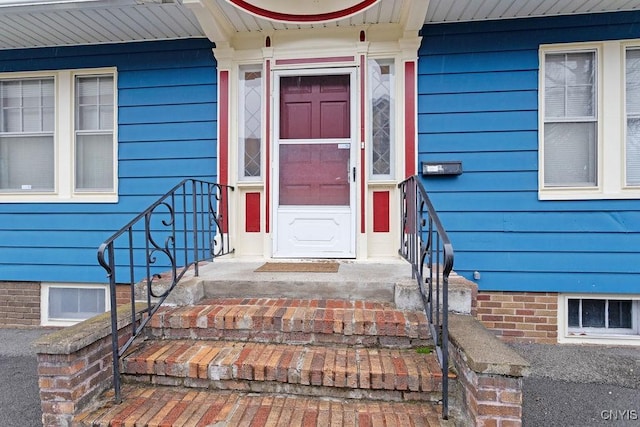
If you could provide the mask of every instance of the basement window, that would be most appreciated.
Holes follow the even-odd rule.
[[[41,297],[42,317],[42,325],[47,326],[66,326],[71,325],[103,313],[109,309],[108,287],[100,285],[44,284],[43,284]]]
[[[582,296],[568,295],[561,298],[559,305],[564,313],[561,318],[560,325],[564,326],[565,333],[560,336],[573,341],[577,339],[587,343],[591,338],[598,339],[640,339],[640,300],[621,296],[604,297],[596,296]]]

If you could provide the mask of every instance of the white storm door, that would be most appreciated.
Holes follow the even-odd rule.
[[[357,145],[354,139],[356,133],[354,128],[353,95],[355,72],[331,70],[329,74],[290,74],[284,73],[276,74],[276,86],[279,97],[276,131],[274,186],[274,208],[275,212],[274,257],[299,258],[355,258],[355,241],[356,161]]]

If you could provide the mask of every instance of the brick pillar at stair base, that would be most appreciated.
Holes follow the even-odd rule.
[[[40,283],[32,282],[0,282],[0,326],[7,327],[27,327],[40,325]]]
[[[474,317],[451,314],[449,318],[449,358],[458,375],[458,389],[456,407],[460,412],[458,416],[470,425],[482,427],[521,426],[523,397],[522,393],[523,379],[529,372],[529,363],[512,349],[499,340]]]
[[[38,365],[38,372],[43,426],[70,426],[74,416],[92,403],[93,399],[112,385],[112,361],[111,338],[109,323],[109,312],[81,323],[39,338],[35,343]],[[130,336],[130,323],[126,317],[128,310],[122,310],[125,314],[119,318],[119,338],[121,346]]]
[[[477,317],[487,328],[491,330],[502,340],[506,342],[517,342],[553,344],[557,344],[557,293],[539,292],[479,292],[477,299]]]
[[[522,377],[510,377],[488,374],[479,374],[469,370],[462,370],[465,372],[458,372],[459,376],[460,387],[463,391],[463,406],[467,407],[474,426],[480,427],[501,426],[522,426],[522,391],[523,381]]]

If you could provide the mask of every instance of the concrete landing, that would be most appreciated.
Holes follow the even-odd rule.
[[[338,273],[288,273],[254,272],[266,261],[262,260],[252,261],[231,259],[227,260],[217,259],[201,269],[200,274],[203,282],[205,297],[211,298],[220,297],[261,297],[270,298],[274,297],[315,299],[338,298],[352,300],[360,299],[370,301],[393,302],[395,284],[411,277],[410,265],[403,260],[359,261],[339,261],[340,265]]]
[[[400,259],[388,259],[372,261],[337,261],[341,264],[337,273],[312,273],[256,272],[255,270],[267,261],[263,259],[231,258],[216,258],[213,262],[200,265],[198,278],[194,276],[193,268],[188,271],[178,286],[172,293],[167,302],[178,305],[187,305],[194,304],[205,298],[286,298],[363,300],[394,303],[395,284],[411,278],[411,269],[408,263]],[[143,297],[141,286],[138,294]]]
[[[415,279],[411,278],[411,265],[401,258],[386,258],[370,260],[339,260],[340,267],[337,273],[293,272],[255,272],[268,260],[262,259],[222,257],[199,266],[199,276],[195,278],[193,268],[187,272],[178,286],[171,294],[167,302],[176,305],[193,305],[206,298],[286,298],[362,300],[392,303],[398,308],[408,310],[422,310],[422,302]],[[474,283],[452,273],[449,286],[449,306],[451,311],[469,314],[477,291]],[[139,287],[138,297],[144,298],[143,287]],[[315,262],[306,260],[299,260],[296,262]],[[293,260],[282,260],[288,262]]]

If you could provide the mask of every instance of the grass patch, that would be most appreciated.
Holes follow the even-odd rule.
[[[423,347],[418,347],[415,349],[416,353],[421,354],[429,354],[433,352],[433,347],[427,346],[421,346]]]

